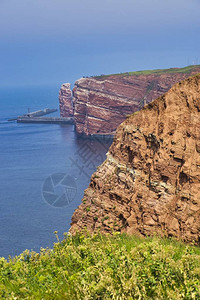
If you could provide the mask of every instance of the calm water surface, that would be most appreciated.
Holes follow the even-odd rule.
[[[37,251],[42,247],[52,247],[55,240],[53,232],[57,229],[62,239],[62,234],[68,230],[70,226],[71,217],[76,207],[80,204],[83,194],[89,183],[90,177],[96,167],[105,159],[105,155],[111,143],[111,139],[107,141],[99,140],[87,141],[83,139],[77,139],[73,125],[61,126],[57,125],[29,124],[18,124],[15,122],[7,122],[7,119],[27,112],[28,107],[33,111],[47,107],[52,108],[58,108],[58,94],[59,86],[54,87],[18,88],[0,89],[0,210],[0,256],[16,255],[27,249],[32,249]]]

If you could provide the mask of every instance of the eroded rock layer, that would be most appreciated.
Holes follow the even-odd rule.
[[[78,134],[88,135],[99,134],[111,134],[115,131],[119,124],[125,120],[126,116],[142,108],[146,104],[150,102],[169,90],[174,84],[188,77],[192,74],[200,73],[200,67],[196,66],[197,67],[192,67],[185,72],[180,72],[181,69],[173,69],[160,74],[159,72],[145,75],[132,75],[124,74],[87,78],[82,78],[76,82],[73,91],[73,95],[74,115],[76,130]]]
[[[86,227],[90,231],[112,232],[114,230],[131,234],[151,235],[156,233],[163,236],[174,236],[185,241],[200,242],[200,74],[176,84],[165,94],[146,106],[140,111],[132,115],[119,126],[114,141],[109,150],[106,161],[102,164],[92,176],[90,185],[85,193],[82,203],[74,213],[72,219],[72,225],[70,231],[73,233]]]
[[[60,113],[61,117],[73,117],[74,113],[73,112],[72,97],[72,93],[69,82],[62,85],[60,90],[59,93],[59,99]]]

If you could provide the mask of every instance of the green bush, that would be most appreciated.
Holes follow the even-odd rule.
[[[177,299],[200,299],[200,247],[185,245],[176,241],[156,238],[150,238],[142,239],[121,234],[116,234],[112,236],[105,236],[98,234],[93,236],[78,234],[73,237],[67,235],[63,241],[55,244],[53,249],[41,249],[40,253],[26,250],[20,255],[7,261],[4,257],[0,259],[0,299],[71,299]]]

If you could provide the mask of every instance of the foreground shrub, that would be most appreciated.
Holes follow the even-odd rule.
[[[140,239],[133,236],[120,235],[110,236],[96,235],[92,236],[77,235],[73,237],[68,236],[61,242],[56,243],[53,250],[49,249],[41,249],[40,253],[31,252],[27,250],[17,257],[7,260],[3,258],[0,259],[0,299],[6,299],[87,299],[189,299],[200,299],[200,248],[179,243],[175,241],[166,240],[155,238]]]

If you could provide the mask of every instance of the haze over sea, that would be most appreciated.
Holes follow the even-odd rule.
[[[87,141],[83,139],[77,139],[76,135],[74,131],[74,126],[70,125],[63,126],[50,124],[18,124],[15,122],[8,122],[7,119],[26,113],[28,108],[32,111],[45,108],[58,108],[58,96],[59,86],[45,86],[41,87],[9,88],[0,89],[0,201],[0,256],[16,255],[21,253],[24,249],[32,249],[37,251],[42,247],[52,247],[55,241],[54,231],[57,230],[61,238],[63,233],[68,231],[70,226],[71,217],[75,209],[81,202],[84,191],[88,186],[90,177],[98,165],[105,159],[105,155],[109,147],[111,140],[106,141],[100,140]],[[73,195],[69,196],[70,203],[64,202],[58,207],[51,205],[48,196],[46,200],[43,193],[45,181],[48,184],[49,176],[53,175],[53,178],[66,175],[75,183]],[[56,198],[63,195],[63,186],[58,186],[53,192]]]

